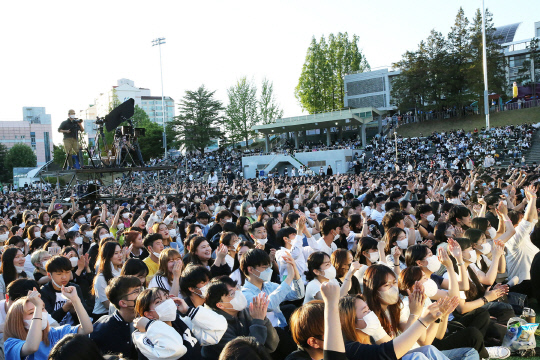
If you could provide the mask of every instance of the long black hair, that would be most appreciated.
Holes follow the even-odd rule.
[[[10,283],[18,278],[18,275],[13,262],[19,251],[23,252],[17,247],[13,247],[5,250],[1,258],[0,274],[2,274],[6,288]],[[26,278],[27,276],[24,270],[20,275]]]
[[[92,294],[95,294],[95,285],[99,274],[103,274],[104,277],[107,283],[113,278],[111,260],[114,255],[117,246],[120,247],[119,243],[115,241],[108,241],[101,245],[98,258],[100,263],[99,262],[99,267],[96,272],[96,275],[94,279],[94,285],[92,288]]]

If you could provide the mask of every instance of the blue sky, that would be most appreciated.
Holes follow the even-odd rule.
[[[293,94],[311,37],[346,31],[360,36],[359,44],[372,68],[389,65],[398,60],[405,51],[415,49],[418,43],[427,37],[431,29],[447,34],[461,5],[470,19],[482,1],[444,1],[434,0],[394,1],[321,1],[182,1],[11,1],[3,5],[3,15],[0,27],[3,51],[0,60],[0,120],[21,120],[23,106],[45,106],[53,119],[53,131],[66,116],[68,109],[80,110],[91,104],[96,97],[122,78],[134,80],[136,86],[150,88],[153,95],[160,95],[159,56],[157,48],[151,46],[151,39],[165,36],[167,43],[162,47],[165,94],[179,100],[187,89],[195,89],[202,84],[216,92],[216,96],[226,103],[226,89],[234,84],[239,77],[246,76],[258,83],[265,77],[273,81],[277,100],[285,111],[285,116],[294,116],[303,113]],[[534,37],[533,23],[540,20],[540,1],[517,1],[486,0],[486,5],[494,15],[495,25],[523,22],[516,39]],[[54,131],[55,143],[62,137]]]

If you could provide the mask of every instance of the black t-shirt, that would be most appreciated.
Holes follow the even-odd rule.
[[[371,360],[369,359],[378,360],[397,360],[394,349],[393,344],[393,340],[379,345],[368,345],[350,341],[345,341],[345,348],[346,356],[348,360]]]
[[[68,139],[70,138],[77,139],[78,137],[78,131],[80,131],[80,128],[78,123],[69,119],[67,119],[61,123],[58,129],[59,130],[71,130],[71,132],[67,133],[63,133],[64,139]]]

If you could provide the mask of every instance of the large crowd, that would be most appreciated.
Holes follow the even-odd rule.
[[[425,139],[397,139],[402,171],[382,173],[365,172],[342,174],[322,171],[312,176],[280,176],[247,180],[234,175],[218,178],[210,166],[217,163],[227,175],[241,156],[235,153],[190,159],[181,181],[159,185],[138,182],[118,194],[123,200],[103,201],[74,196],[69,199],[56,199],[56,188],[25,188],[0,194],[0,300],[0,329],[2,356],[6,359],[265,359],[504,359],[511,351],[502,345],[509,319],[521,315],[526,300],[540,299],[540,229],[538,225],[539,168],[478,166],[486,154],[526,149],[530,144],[530,128],[503,128],[490,136],[459,131],[435,134]],[[395,148],[391,138],[379,137],[373,144],[375,166],[392,165],[391,155]],[[425,152],[432,147],[447,166],[431,166]],[[210,171],[205,182],[192,174]],[[469,158],[474,162],[470,169],[465,161]]]

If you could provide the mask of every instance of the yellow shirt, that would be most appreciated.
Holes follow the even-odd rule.
[[[155,262],[151,259],[151,256],[148,256],[142,261],[147,265],[149,272],[146,278],[146,284],[149,284],[152,278],[153,278],[159,267],[159,264]]]

